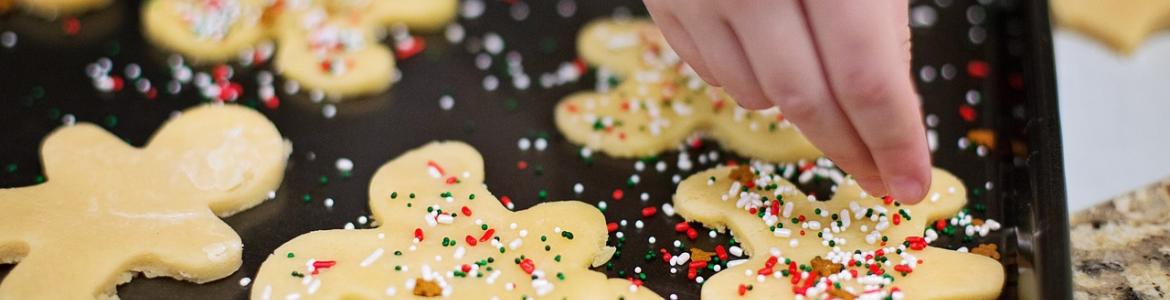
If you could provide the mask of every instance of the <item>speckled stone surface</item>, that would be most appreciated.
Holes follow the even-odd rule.
[[[1076,299],[1170,299],[1170,178],[1161,182],[1115,198],[1110,201],[1073,214],[1070,219],[1074,290]]]

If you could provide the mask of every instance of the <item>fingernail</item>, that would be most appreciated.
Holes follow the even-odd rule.
[[[892,194],[898,201],[909,204],[914,204],[920,202],[924,196],[925,190],[925,184],[913,178],[905,176],[896,176],[890,180],[890,186]]]
[[[855,179],[862,188],[867,193],[874,196],[882,196],[887,194],[888,192],[880,178],[871,178],[869,179]]]

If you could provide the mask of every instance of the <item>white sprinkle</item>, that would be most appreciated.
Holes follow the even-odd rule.
[[[396,287],[390,286],[392,287],[388,287],[385,291],[386,296],[395,296],[397,291],[395,288]]]
[[[8,31],[4,31],[0,36],[0,45],[6,48],[13,48],[16,44],[18,40],[17,36],[14,32]]]
[[[332,208],[334,204],[334,200],[331,198],[326,198],[324,201],[324,206],[327,208]]]
[[[503,50],[504,46],[504,40],[497,34],[493,32],[490,32],[485,34],[483,39],[484,43],[485,50],[494,55],[499,53]]]
[[[357,219],[358,223],[363,225],[367,223],[369,221],[368,217],[364,216],[359,216]]]
[[[455,104],[454,98],[449,95],[443,95],[439,100],[439,105],[442,110],[447,111],[451,110]]]
[[[583,193],[584,189],[584,186],[580,183],[576,183],[573,188],[574,193],[579,194]]]
[[[638,229],[642,229],[644,226],[644,224],[642,220],[637,220],[635,223],[635,227]]]
[[[534,143],[534,148],[538,151],[542,151],[546,149],[548,145],[546,139],[542,138],[537,138]]]
[[[529,139],[525,138],[520,138],[517,143],[518,148],[522,151],[527,151],[531,146],[531,142]]]
[[[344,226],[344,229],[347,230],[351,230],[355,229],[355,225],[351,222],[347,222]]]
[[[244,277],[239,280],[239,285],[243,287],[244,286],[248,286],[252,281],[253,280],[249,277]]]
[[[360,266],[364,268],[370,266],[382,256],[384,252],[383,248],[376,249],[368,256],[362,261],[360,262]]]
[[[337,108],[332,104],[325,104],[322,108],[322,114],[326,119],[330,119],[337,115]]]
[[[664,203],[662,206],[662,211],[666,216],[671,217],[675,215],[675,210],[673,206],[669,203]]]

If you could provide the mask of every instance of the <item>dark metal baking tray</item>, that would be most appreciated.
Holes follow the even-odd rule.
[[[339,228],[368,213],[366,194],[368,180],[377,167],[405,151],[433,140],[463,140],[477,147],[486,157],[487,183],[495,194],[511,196],[519,210],[537,204],[539,191],[547,191],[549,199],[581,199],[593,204],[608,201],[607,220],[639,220],[641,207],[666,203],[674,188],[670,175],[679,173],[675,153],[658,157],[671,165],[664,175],[651,170],[641,172],[641,182],[632,188],[626,185],[636,160],[608,158],[599,154],[589,161],[579,158],[579,149],[555,132],[551,109],[564,95],[593,87],[594,77],[546,89],[537,84],[538,74],[553,72],[562,64],[574,60],[576,31],[590,19],[646,13],[638,1],[488,1],[483,17],[459,20],[468,38],[454,45],[438,34],[426,35],[427,48],[422,55],[398,62],[404,78],[386,93],[336,105],[338,114],[330,120],[322,116],[322,104],[312,103],[304,93],[289,95],[279,92],[283,104],[277,109],[259,108],[295,146],[286,175],[275,199],[225,220],[244,237],[244,266],[226,279],[200,285],[168,279],[138,279],[117,288],[123,299],[243,299],[250,292],[238,280],[252,276],[270,252],[285,241],[312,230]],[[1069,299],[1068,239],[1061,148],[1047,7],[1045,1],[999,0],[911,0],[912,15],[924,24],[933,16],[932,25],[914,27],[914,74],[930,124],[938,142],[934,164],[955,173],[970,187],[972,207],[983,206],[976,216],[1000,220],[1006,228],[981,240],[944,239],[940,242],[955,247],[991,242],[1000,244],[1008,277],[1003,299]],[[189,87],[178,95],[161,94],[153,101],[130,88],[116,93],[98,93],[85,73],[85,66],[107,56],[118,73],[129,63],[141,65],[144,75],[160,87],[169,76],[165,54],[142,40],[137,11],[141,1],[122,0],[111,7],[78,18],[79,34],[66,37],[61,27],[72,19],[45,21],[14,12],[0,17],[0,32],[13,31],[19,38],[15,48],[0,48],[0,167],[0,188],[32,185],[42,173],[38,152],[39,142],[69,114],[82,121],[98,123],[138,147],[172,112],[203,102]],[[598,268],[614,277],[640,266],[647,275],[646,285],[665,296],[675,294],[684,299],[697,298],[700,286],[669,270],[661,261],[645,262],[646,237],[657,237],[656,249],[675,239],[689,240],[672,229],[682,219],[656,214],[637,230],[632,224],[621,229],[627,239],[611,270]],[[486,71],[474,67],[483,37],[491,31],[502,37],[506,48]],[[533,77],[533,87],[523,90],[512,87],[506,70],[506,52],[520,53],[525,71]],[[256,72],[269,67],[236,68],[235,78],[247,89],[240,103],[256,105]],[[994,131],[997,148],[959,147],[958,140],[974,128]],[[548,150],[518,150],[518,139],[547,137]],[[340,176],[333,163],[343,157],[356,162],[350,177]],[[728,238],[723,234],[688,244],[709,249]],[[490,74],[502,79],[499,90],[485,91],[482,80]],[[456,102],[450,112],[440,109],[439,98],[450,94]],[[569,18],[557,14],[558,7],[570,3],[576,8]],[[627,196],[621,202],[610,199],[614,188],[623,188]],[[321,204],[327,196],[336,202],[330,210]],[[573,185],[583,183],[584,194],[574,194]],[[711,142],[696,153],[718,150]],[[651,197],[644,203],[636,197],[644,191]],[[515,18],[525,8],[529,11],[524,21]],[[1,279],[13,266],[0,266]],[[530,168],[517,169],[520,160]]]

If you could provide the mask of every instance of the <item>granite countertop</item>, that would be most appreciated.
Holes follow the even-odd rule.
[[[1115,198],[1108,202],[1075,213],[1070,217],[1071,235],[1070,233],[1074,289],[1076,299],[1155,299],[1170,298],[1170,178],[1160,182]]]

